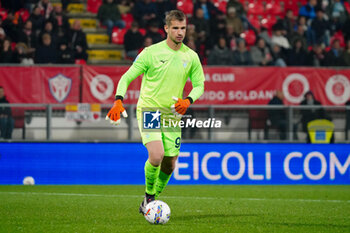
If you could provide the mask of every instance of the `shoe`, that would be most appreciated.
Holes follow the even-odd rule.
[[[146,205],[151,202],[155,200],[155,195],[150,195],[146,193],[144,199],[140,205],[139,210],[139,212],[143,214],[144,215],[146,211]]]

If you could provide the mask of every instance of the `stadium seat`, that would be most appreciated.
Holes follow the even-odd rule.
[[[252,14],[255,15],[264,15],[265,12],[264,7],[261,3],[255,2],[257,3],[249,3],[248,8],[248,15]]]
[[[269,32],[272,28],[272,27],[277,21],[276,17],[272,16],[273,17],[269,16],[264,18],[261,20],[261,27],[263,27],[269,30]]]
[[[1,16],[2,20],[5,20],[7,16],[7,11],[5,9],[1,8],[0,9],[0,18]]]
[[[126,26],[126,28],[130,28],[132,23],[134,19],[133,20],[133,15],[130,13],[125,13],[127,14],[122,14],[121,17],[124,22],[125,22]]]
[[[87,0],[87,11],[91,12],[92,13],[97,13],[99,8],[102,3],[102,0]]]
[[[79,65],[83,65],[86,64],[86,60],[82,59],[75,59],[75,64]]]
[[[250,15],[248,18],[248,20],[255,29],[260,30],[261,27],[259,18],[258,16]]]
[[[125,29],[115,28],[114,27],[112,34],[112,43],[122,45],[124,42],[124,36],[128,29],[124,28]]]
[[[16,12],[16,18],[18,14],[18,17],[21,17],[23,22],[26,22],[30,15],[29,11],[26,9],[20,9],[20,10]]]
[[[146,29],[142,28],[139,28],[139,32],[143,35],[141,36],[145,36],[146,34]]]
[[[251,131],[255,129],[264,130],[264,139],[266,139],[267,135],[267,130],[268,130],[266,122],[268,118],[268,114],[266,110],[249,110],[249,114],[248,131],[248,139],[251,140]]]
[[[342,31],[338,31],[331,37],[330,42],[330,44],[332,44],[334,40],[338,39],[340,43],[340,46],[344,48],[345,46],[345,42],[344,37]]]
[[[245,39],[247,46],[251,46],[255,44],[256,40],[256,36],[254,31],[252,30],[248,30],[246,31],[242,33],[241,33],[240,37],[244,39]]]
[[[348,13],[349,15],[350,13],[350,3],[348,2],[344,2],[344,6],[346,10]]]
[[[193,13],[193,4],[192,0],[178,0],[177,3],[177,9],[182,11],[189,17],[191,17]]]
[[[22,139],[25,139],[25,110],[22,108],[12,108],[12,116],[14,120],[14,126],[15,130],[17,128],[22,129]]]
[[[279,2],[274,2],[276,3],[268,3],[266,6],[266,13],[272,15],[279,16],[283,17],[284,16],[284,12]]]
[[[227,2],[226,0],[215,0],[214,3],[215,7],[216,7],[225,14],[226,14],[226,10]]]

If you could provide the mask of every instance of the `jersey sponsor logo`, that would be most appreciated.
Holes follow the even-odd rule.
[[[68,96],[70,92],[72,83],[72,79],[65,76],[61,74],[59,74],[49,79],[49,88],[51,93],[56,100],[60,103],[64,101]]]
[[[156,112],[152,111],[144,111],[143,114],[143,128],[146,129],[160,129],[161,125],[161,113],[158,109]]]
[[[93,96],[97,99],[101,101],[103,101],[107,99],[112,95],[114,88],[114,84],[112,80],[109,76],[101,74],[99,74],[92,79],[90,85],[90,90]]]
[[[326,94],[328,98],[332,103],[337,104],[343,104],[349,99],[350,95],[350,83],[347,77],[343,75],[332,75],[328,80],[325,87]]]
[[[163,64],[168,61],[166,60],[160,60],[160,62],[162,62]]]
[[[189,61],[185,60],[183,60],[183,67],[186,68],[188,64]]]
[[[309,83],[305,76],[301,74],[295,73],[294,73],[287,76],[282,85],[283,93],[287,100],[292,103],[297,104],[298,104],[303,100],[304,96],[304,95],[309,89]]]

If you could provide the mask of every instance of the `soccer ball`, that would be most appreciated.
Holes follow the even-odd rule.
[[[33,177],[29,176],[25,177],[23,180],[23,184],[26,185],[34,185],[35,183],[35,181]]]
[[[156,200],[151,202],[146,205],[146,212],[144,216],[147,221],[152,224],[165,224],[169,221],[170,217],[170,209],[168,205],[164,202],[159,200]]]

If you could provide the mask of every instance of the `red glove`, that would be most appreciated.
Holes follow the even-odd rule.
[[[173,99],[173,100],[177,101],[176,103],[171,106],[172,112],[176,115],[181,115],[181,116],[185,114],[187,110],[191,103],[189,99],[181,99],[176,97],[172,97]]]
[[[113,106],[108,113],[106,117],[106,120],[108,120],[110,119],[111,124],[118,125],[119,125],[121,120],[120,119],[120,115],[122,112],[123,117],[127,118],[128,117],[127,113],[122,104],[122,102],[119,98],[118,100],[114,101],[114,105]]]

